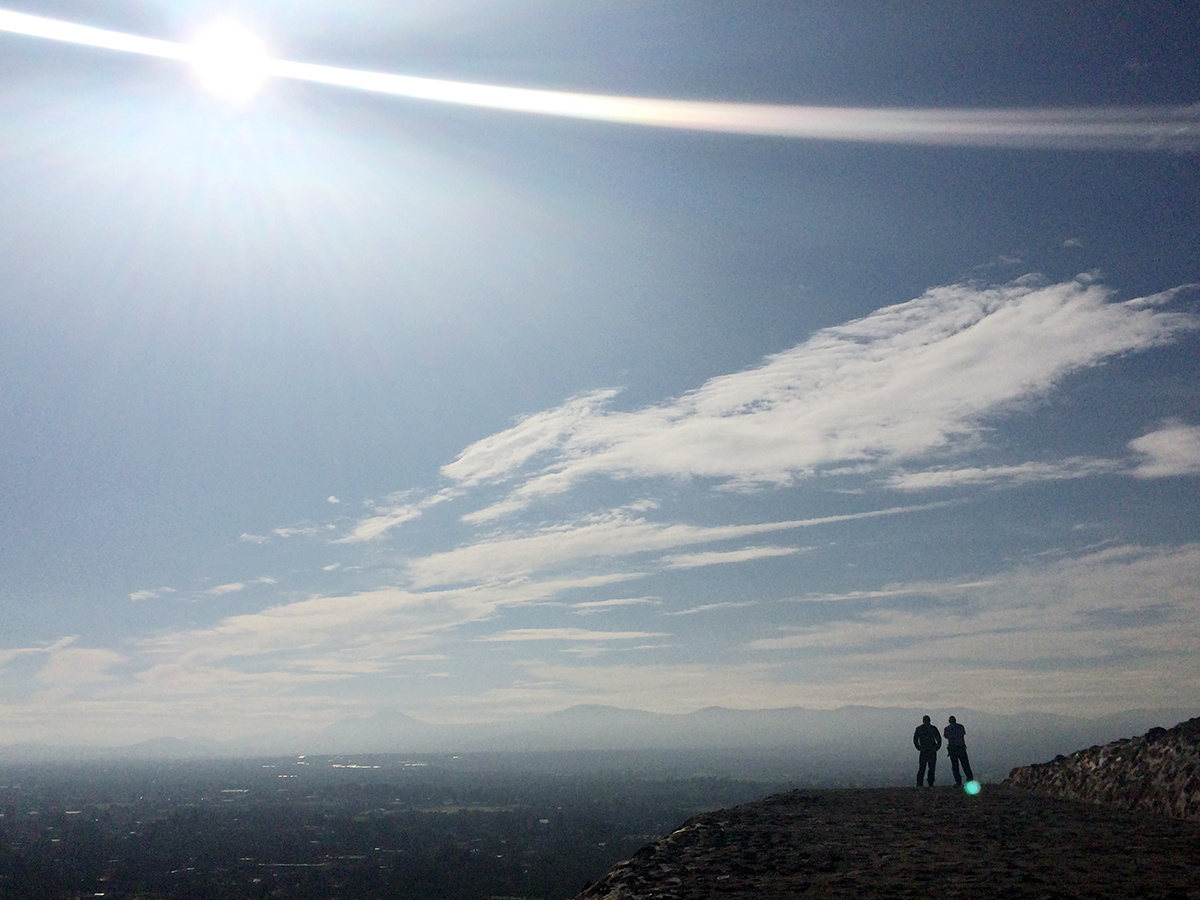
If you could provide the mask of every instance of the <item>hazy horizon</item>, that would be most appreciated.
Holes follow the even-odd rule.
[[[0,672],[0,743],[80,744],[91,734],[122,745],[165,736],[233,742],[271,733],[311,733],[394,709],[437,727],[525,720],[584,704],[678,715],[701,709],[959,708],[1097,718],[1133,709],[1189,709],[1200,694],[1200,377],[1200,114],[1194,106],[1200,68],[1185,16],[1104,1],[1080,13],[1076,4],[770,2],[747,9],[720,0],[569,4],[522,0],[83,2],[27,3],[5,8],[161,42],[187,42],[218,15],[236,18],[282,60],[469,84],[616,98],[694,131],[485,109],[275,78],[236,102],[215,96],[159,42],[163,58],[16,33],[0,20]],[[723,127],[786,104],[856,125],[822,139],[705,132],[688,104],[639,106],[640,99],[717,102]]]
[[[338,768],[394,769],[398,762],[485,771],[527,771],[545,774],[628,773],[662,778],[677,775],[784,779],[826,787],[903,785],[910,782],[915,759],[910,733],[927,713],[940,728],[952,714],[965,726],[977,778],[984,783],[999,783],[1016,767],[1043,762],[1093,746],[1144,734],[1153,727],[1171,727],[1200,714],[1200,707],[1127,711],[1093,719],[1034,713],[999,715],[968,709],[919,709],[848,707],[831,710],[784,709],[758,710],[704,709],[685,714],[659,714],[609,707],[581,706],[533,717],[476,725],[432,725],[393,711],[345,719],[316,732],[271,732],[231,740],[163,735],[133,744],[105,743],[102,739],[76,744],[0,743],[0,767],[225,762],[232,765],[256,759]]]

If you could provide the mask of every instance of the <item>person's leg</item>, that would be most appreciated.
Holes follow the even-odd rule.
[[[967,779],[969,781],[973,781],[974,779],[965,747],[960,753],[960,760]]]
[[[928,769],[928,784],[930,787],[934,786],[934,781],[937,758],[937,753],[934,751],[930,753]]]
[[[951,753],[950,756],[952,774],[955,784],[961,786],[962,782],[960,770],[960,759],[957,753]]]
[[[917,777],[917,786],[922,786],[924,779],[928,760],[924,751],[921,751],[919,761],[919,767]]]

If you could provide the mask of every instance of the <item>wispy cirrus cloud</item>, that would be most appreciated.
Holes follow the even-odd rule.
[[[216,586],[203,592],[208,595],[215,596],[220,596],[243,591],[246,586],[244,582],[234,582]]]
[[[155,589],[146,589],[135,591],[129,594],[129,598],[131,602],[139,602],[147,600],[156,599],[166,594],[172,594],[176,592],[174,588],[168,587],[162,587]]]
[[[716,526],[698,526],[676,523],[656,523],[625,508],[600,513],[578,522],[543,528],[527,533],[507,533],[466,544],[454,550],[437,553],[409,561],[406,567],[413,587],[423,588],[466,582],[487,582],[512,578],[586,560],[609,560],[678,547],[737,539],[760,534],[804,528],[827,524],[897,515],[941,507],[943,502],[881,509],[857,513],[788,521]]]
[[[1088,279],[1046,286],[1028,278],[996,288],[962,284],[932,289],[915,300],[885,308],[862,319],[823,330],[795,348],[769,357],[756,368],[712,379],[674,401],[628,413],[609,409],[613,391],[598,391],[520,421],[513,428],[473,444],[441,471],[460,485],[516,482],[506,498],[464,518],[479,523],[511,514],[548,495],[565,492],[589,477],[705,479],[723,487],[782,485],[850,465],[864,471],[895,467],[980,445],[987,419],[1044,397],[1064,376],[1120,355],[1168,343],[1200,326],[1197,316],[1164,308],[1183,287],[1154,296],[1114,303],[1110,290]],[[1069,478],[1088,468],[1084,459],[1057,465],[1056,475]],[[1028,469],[1008,472],[1013,478],[1051,474]],[[911,473],[896,484],[914,484]]]
[[[65,647],[48,652],[46,663],[37,674],[38,680],[57,688],[71,688],[106,681],[112,678],[110,671],[113,667],[127,661],[127,657],[119,653],[103,648]]]
[[[576,628],[525,628],[509,630],[478,639],[485,642],[565,641],[578,642],[620,641],[668,636],[662,632],[622,631],[598,631]]]
[[[478,586],[451,590],[418,592],[397,588],[385,588],[348,595],[324,596],[273,606],[258,612],[223,618],[210,627],[168,633],[142,642],[140,649],[150,657],[164,656],[188,665],[209,665],[223,660],[276,657],[278,663],[286,665],[289,654],[312,657],[317,649],[353,652],[359,660],[414,653],[413,647],[424,647],[433,635],[489,617],[501,608],[541,602],[567,591],[606,586],[626,580],[631,576],[620,574],[602,574]]]
[[[637,597],[635,598],[618,598],[596,601],[585,601],[571,604],[572,610],[580,615],[588,615],[610,611],[623,607],[650,605],[659,605],[662,599],[654,597]]]
[[[295,526],[286,526],[273,529],[272,533],[277,536],[283,538],[288,538],[300,536],[313,536],[321,533],[322,529],[314,525],[299,525]],[[257,536],[251,535],[243,535],[243,539],[254,541]]]
[[[78,640],[77,634],[59,639],[46,647],[34,646],[0,650],[0,666],[16,658],[33,655],[54,653],[69,647]]]
[[[36,665],[31,681],[37,705],[43,709],[89,691],[92,687],[114,681],[113,668],[130,661],[124,654],[105,648],[79,646],[77,634],[57,640],[49,645],[0,650],[0,669],[15,661],[24,659]],[[0,701],[0,718],[4,718],[5,704]]]
[[[790,544],[786,532],[951,508],[959,498],[775,521],[747,521],[741,496],[708,493],[730,517],[704,509],[704,525],[686,517],[698,495],[665,491],[660,501],[651,480],[760,491],[805,484],[905,491],[1077,479],[1106,474],[1192,474],[1200,456],[1198,430],[1174,420],[1131,442],[1125,460],[1084,456],[996,465],[974,463],[1000,417],[1041,401],[1068,374],[1171,341],[1200,326],[1197,317],[1168,307],[1173,293],[1118,303],[1098,284],[1082,281],[1046,286],[1028,280],[996,288],[954,284],[817,335],[753,368],[714,379],[676,400],[630,412],[613,411],[613,390],[585,394],[473,444],[443,470],[452,483],[423,497],[416,490],[391,495],[360,519],[276,529],[272,537],[316,536],[321,544],[368,545],[418,521],[433,504],[464,500],[466,528],[448,548],[406,558],[384,556],[389,586],[315,596],[155,637],[137,644],[138,685],[162,697],[202,698],[191,685],[276,695],[357,679],[464,677],[454,646],[470,643],[492,668],[525,666],[534,680],[507,696],[515,709],[594,701],[643,707],[648,683],[665,709],[724,704],[762,706],[867,699],[866,677],[882,677],[909,701],[930,686],[904,673],[907,667],[988,667],[999,683],[1037,688],[1018,667],[1111,659],[1124,648],[1172,647],[1194,632],[1182,601],[1192,557],[1168,550],[1131,548],[955,581],[894,584],[866,579],[857,590],[800,596],[808,605],[770,600],[791,590],[783,580],[762,595],[715,579],[682,603],[671,584],[686,570],[729,564],[770,564],[778,575],[798,553],[819,550]],[[707,644],[721,649],[725,682],[697,677],[710,671],[693,639],[703,616],[752,607],[755,614],[724,616],[731,629]],[[538,521],[514,515],[536,502],[573,491],[564,518]],[[626,656],[636,650],[650,665],[555,666],[546,659]],[[628,503],[598,503],[584,487],[590,478],[622,486]],[[605,597],[608,587],[643,579],[661,596]],[[611,629],[577,628],[581,615],[612,613]],[[414,671],[412,660],[444,658],[437,671]],[[222,584],[210,592],[232,593],[261,580]],[[814,611],[820,601],[834,601],[847,614]],[[667,622],[681,626],[679,638],[658,630]],[[824,501],[796,493],[800,506]],[[361,567],[327,564],[325,573]],[[517,662],[503,645],[521,646]]]
[[[451,489],[437,492],[430,496],[418,501],[412,500],[410,492],[402,492],[388,496],[387,503],[375,507],[372,515],[357,521],[349,534],[332,542],[342,544],[360,543],[379,539],[396,527],[419,518],[426,509],[458,496],[459,490]]]
[[[898,490],[913,491],[935,488],[973,486],[995,484],[1018,485],[1039,482],[1075,479],[1124,471],[1128,468],[1122,461],[1079,457],[1073,457],[1054,462],[1028,462],[1011,465],[951,468],[937,468],[916,472],[900,472],[890,476],[886,481],[887,486]]]
[[[1177,421],[1169,421],[1161,428],[1129,442],[1129,447],[1142,457],[1132,474],[1140,478],[1152,478],[1200,474],[1200,427],[1187,425]]]
[[[714,705],[750,708],[795,706],[829,707],[852,703],[896,705],[960,704],[964,695],[992,710],[1014,712],[1032,708],[1094,714],[1116,711],[1137,702],[1168,705],[1200,689],[1191,649],[1200,638],[1200,609],[1195,592],[1200,573],[1200,545],[1176,547],[1121,546],[1036,565],[1017,565],[976,581],[933,581],[891,585],[879,590],[807,597],[833,603],[843,612],[820,624],[775,628],[775,634],[746,643],[750,656],[702,664],[695,662],[573,666],[534,661],[528,665],[528,677],[538,679],[545,707],[554,708],[556,697],[671,712]]]
[[[1067,480],[1107,474],[1122,474],[1144,479],[1200,474],[1200,428],[1172,420],[1161,428],[1128,442],[1135,455],[1135,459],[1107,459],[1084,457],[1071,457],[1053,462],[1028,462],[1011,465],[930,469],[916,472],[897,472],[886,479],[887,486],[898,490],[913,491],[938,488],[996,484],[1017,485],[1039,482]]]
[[[667,612],[662,615],[666,616],[682,616],[693,615],[720,609],[732,609],[743,608],[757,605],[757,601],[749,600],[751,601],[728,601],[705,604],[687,609]]]
[[[373,515],[357,522],[349,534],[334,541],[334,543],[355,543],[373,540],[381,537],[393,528],[417,518],[421,515],[421,509],[415,505],[404,505],[385,508],[378,508]]]
[[[1120,546],[1039,565],[1024,565],[975,583],[935,582],[891,586],[884,590],[835,598],[848,606],[847,613],[820,624],[780,628],[780,634],[751,641],[748,648],[761,651],[801,651],[835,654],[842,663],[857,658],[942,664],[969,661],[975,664],[1016,666],[1036,662],[1045,667],[1069,665],[1071,660],[1115,658],[1134,651],[1160,657],[1185,653],[1200,636],[1200,610],[1195,589],[1200,580],[1200,544],[1175,548]]]
[[[663,557],[662,561],[668,568],[679,569],[692,568],[723,564],[744,562],[775,557],[788,556],[801,551],[799,547],[761,546],[729,551],[712,551],[701,553],[672,555]]]

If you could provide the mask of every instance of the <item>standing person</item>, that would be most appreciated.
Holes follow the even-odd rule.
[[[944,730],[944,735],[953,775],[956,785],[962,786],[962,780],[960,772],[960,763],[968,781],[974,781],[965,743],[965,727],[957,722],[955,716],[951,715],[949,719],[949,723]]]
[[[916,785],[921,786],[925,778],[926,771],[928,771],[928,786],[933,786],[938,751],[942,744],[942,738],[937,727],[932,725],[929,716],[925,714],[922,724],[917,727],[913,736],[913,744],[920,753],[919,766]]]

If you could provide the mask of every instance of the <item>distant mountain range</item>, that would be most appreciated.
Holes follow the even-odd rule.
[[[547,715],[496,723],[465,725],[434,725],[394,711],[344,719],[314,734],[266,735],[241,741],[159,739],[125,747],[53,747],[29,743],[0,747],[0,763],[59,760],[223,758],[253,756],[379,754],[478,754],[509,757],[507,764],[539,765],[539,760],[580,767],[653,765],[670,769],[674,760],[688,759],[687,769],[737,775],[746,767],[811,783],[902,784],[914,776],[916,761],[910,735],[925,713],[941,726],[952,713],[965,725],[974,768],[983,780],[1001,780],[1014,767],[1042,761],[1091,746],[1144,733],[1152,727],[1169,727],[1200,713],[1200,709],[1137,709],[1093,719],[1041,713],[1001,715],[966,709],[914,709],[849,706],[833,710],[797,708],[742,710],[712,707],[685,714],[662,714],[603,706],[577,706]]]

